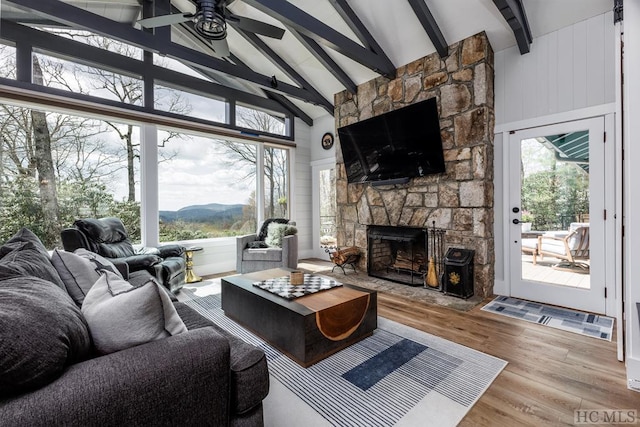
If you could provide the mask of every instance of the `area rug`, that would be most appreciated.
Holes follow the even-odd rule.
[[[226,317],[220,307],[220,294],[215,294],[184,301],[190,306],[226,330],[263,349],[267,356],[270,374],[326,420],[326,425],[343,426],[366,426],[421,425],[456,426],[506,365],[505,361],[483,353],[379,317],[378,328],[373,335],[308,368],[303,368],[257,337]],[[291,402],[291,411],[295,413],[295,402]]]
[[[542,304],[505,296],[499,296],[484,306],[482,310],[547,326],[595,338],[611,341],[612,337],[614,322],[613,318]]]

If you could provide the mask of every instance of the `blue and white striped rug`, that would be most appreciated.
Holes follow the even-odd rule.
[[[579,311],[542,304],[505,296],[499,296],[484,306],[482,310],[547,326],[587,336],[611,341],[614,323],[614,318]]]
[[[263,349],[267,355],[270,374],[325,419],[327,425],[342,426],[367,426],[419,425],[456,426],[506,365],[505,361],[469,348],[379,317],[378,328],[373,335],[347,348],[308,368],[303,368],[257,337],[226,317],[220,307],[220,295],[216,294],[184,301],[190,306],[226,330]],[[296,410],[296,402],[290,402],[292,417]],[[307,427],[315,423],[305,423]]]

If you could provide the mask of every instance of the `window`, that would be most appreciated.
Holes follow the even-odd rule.
[[[154,108],[165,111],[203,119],[220,123],[226,123],[226,104],[224,100],[217,99],[194,94],[186,91],[179,90],[156,84],[155,87],[155,93]]]
[[[284,115],[280,113],[269,112],[237,105],[236,108],[236,125],[250,129],[256,130],[277,135],[286,135],[286,121]]]
[[[143,50],[139,48],[119,41],[86,31],[68,29],[66,28],[58,28],[38,27],[39,30],[54,34],[60,37],[66,38],[115,53],[134,59],[141,60],[143,59]]]
[[[14,79],[16,79],[16,51],[15,47],[3,44],[0,43],[0,63],[2,66],[0,69],[0,77]]]
[[[256,162],[258,146],[255,144],[185,135],[160,131],[158,138],[162,142],[159,151],[158,177],[160,233],[160,242],[232,236],[253,233],[256,229]]]
[[[0,159],[0,239],[6,240],[22,227],[27,226],[38,235],[48,249],[60,245],[60,230],[71,225],[76,218],[86,217],[117,216],[123,220],[134,243],[140,240],[139,186],[137,156],[137,148],[139,144],[139,131],[136,126],[72,116],[4,104],[0,106],[0,142],[2,155]]]
[[[265,218],[289,218],[289,205],[288,201],[289,191],[289,171],[288,150],[274,147],[265,147],[264,152],[264,182]]]
[[[76,93],[80,93],[134,105],[143,105],[143,83],[141,79],[118,74],[102,69],[87,66],[40,53],[33,53],[33,83]]]

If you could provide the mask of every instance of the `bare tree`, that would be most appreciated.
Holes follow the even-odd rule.
[[[71,74],[75,77],[70,80],[68,73],[58,72],[51,75],[52,80],[68,89],[83,93],[101,94],[126,104],[135,105],[143,105],[144,98],[143,82],[141,78],[119,74],[103,69],[75,64]],[[104,121],[119,136],[126,159],[128,201],[135,202],[135,175],[136,163],[140,156],[139,149],[139,142],[134,137],[134,125]],[[104,37],[86,32],[61,30],[56,33],[61,36],[83,41],[89,45],[132,58],[140,59],[142,54],[141,49]],[[191,111],[191,106],[177,91],[171,91],[159,90],[157,96],[164,96],[168,111],[179,114],[188,115]],[[161,162],[174,158],[175,153],[163,150]],[[175,132],[169,132],[167,137],[159,145],[164,146],[168,140],[182,136]],[[53,66],[51,70],[58,71]]]
[[[273,147],[267,147],[264,152],[264,175],[267,186],[266,217],[284,216],[287,212],[288,164],[288,156],[286,150]],[[236,112],[238,124],[245,127],[270,133],[282,133],[284,125],[281,119],[262,111],[245,108],[238,108]],[[255,177],[257,160],[257,149],[252,145],[239,143],[230,141],[220,140],[220,144],[223,148],[224,157],[229,159],[227,164],[231,166],[239,163],[254,166],[247,169],[245,180]],[[278,211],[279,206],[283,211]]]

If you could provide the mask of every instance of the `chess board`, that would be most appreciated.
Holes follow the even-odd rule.
[[[343,284],[334,280],[304,273],[304,283],[300,285],[291,285],[289,276],[285,276],[253,283],[253,285],[267,291],[286,299],[291,300],[310,294],[341,286]]]

